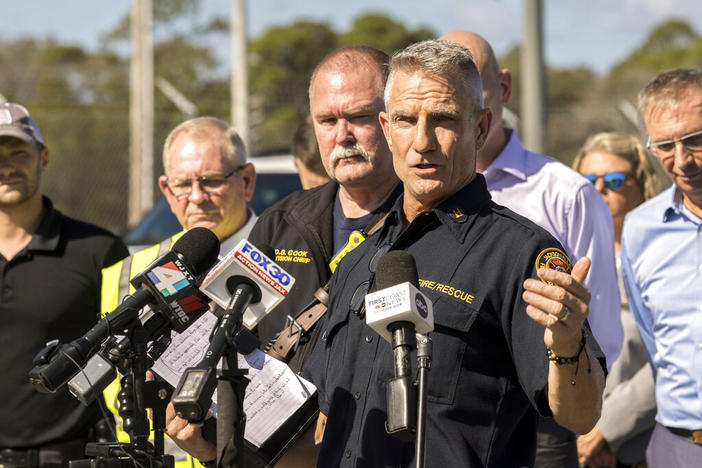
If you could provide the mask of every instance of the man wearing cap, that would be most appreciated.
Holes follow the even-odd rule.
[[[67,342],[83,334],[96,322],[99,310],[101,268],[126,256],[128,252],[121,240],[102,228],[66,217],[54,208],[48,197],[42,195],[40,189],[41,176],[48,164],[49,153],[35,121],[23,106],[11,103],[0,104],[0,289],[0,341],[3,345],[0,361],[2,376],[0,380],[0,466],[45,467],[66,466],[69,460],[84,458],[84,445],[94,437],[94,428],[102,416],[97,403],[85,408],[64,388],[53,394],[45,395],[37,393],[27,380],[33,357],[52,339]]]

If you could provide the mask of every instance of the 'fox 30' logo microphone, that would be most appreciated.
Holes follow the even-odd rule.
[[[212,269],[202,283],[201,290],[225,310],[233,293],[232,285],[237,284],[237,278],[243,276],[250,279],[259,286],[261,293],[260,301],[251,303],[243,314],[242,322],[247,328],[251,329],[274,307],[287,296],[294,283],[295,279],[247,240],[245,238],[216,265]]]

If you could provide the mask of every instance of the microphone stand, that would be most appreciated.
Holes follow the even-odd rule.
[[[132,329],[127,341],[129,348],[118,366],[124,376],[120,382],[122,388],[118,396],[120,405],[119,414],[123,421],[124,430],[129,434],[131,443],[89,443],[86,447],[86,455],[94,459],[74,460],[69,462],[69,468],[105,468],[130,467],[140,464],[155,468],[174,468],[174,456],[164,454],[165,410],[171,394],[169,386],[157,381],[145,382],[145,372],[153,363],[147,353],[147,342],[149,337],[144,327],[139,325]],[[145,408],[153,408],[154,446],[149,443],[149,422]]]
[[[238,367],[237,346],[234,338],[241,326],[243,313],[251,302],[260,301],[260,292],[254,282],[244,282],[237,285],[236,290],[229,302],[226,309],[215,315],[220,315],[219,321],[212,333],[209,346],[202,361],[196,366],[186,369],[175,391],[172,401],[177,414],[192,423],[201,425],[207,415],[215,385],[215,369],[216,369],[217,405],[217,467],[244,468],[244,435],[246,418],[243,407],[245,392],[249,380],[245,377],[248,371]],[[230,445],[233,449],[233,457],[229,454],[223,459]],[[215,368],[222,358],[222,368]]]
[[[237,347],[234,338],[235,333],[241,326],[243,313],[227,313],[222,317],[222,321],[229,320],[234,322],[226,336],[226,347],[222,361],[222,368],[217,370],[217,394],[218,398],[217,413],[217,467],[231,466],[231,460],[224,461],[223,457],[230,440],[233,442],[235,467],[244,467],[244,435],[246,419],[243,406],[246,387],[250,381],[245,377],[248,371],[238,367]],[[233,297],[227,305],[227,311],[231,311],[237,297]],[[246,307],[238,310],[244,311]]]
[[[418,388],[417,417],[416,448],[416,468],[424,468],[425,464],[426,426],[428,383],[428,374],[431,366],[432,352],[432,340],[428,336],[417,334],[417,350],[418,372]]]
[[[416,389],[411,380],[410,352],[416,348],[416,340],[413,323],[400,321],[392,323],[387,327],[392,334],[392,342],[395,376],[386,383],[387,419],[385,424],[386,432],[403,441],[410,441],[414,438],[417,400]]]

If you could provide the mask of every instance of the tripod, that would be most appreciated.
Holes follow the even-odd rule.
[[[150,382],[145,381],[146,370],[154,363],[147,353],[148,332],[140,325],[130,330],[126,349],[120,352],[117,367],[124,376],[120,379],[121,390],[118,396],[120,406],[119,414],[123,421],[124,428],[130,437],[130,443],[89,443],[86,447],[86,455],[95,458],[69,461],[69,468],[109,468],[132,467],[174,468],[174,456],[164,454],[165,410],[172,392],[171,388],[163,382],[154,381]],[[149,422],[146,411],[147,407],[153,409],[154,444],[149,443]]]

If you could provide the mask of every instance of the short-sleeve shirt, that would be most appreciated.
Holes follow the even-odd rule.
[[[27,380],[33,358],[52,338],[67,343],[83,335],[99,319],[101,269],[129,255],[121,240],[102,228],[66,217],[53,207],[45,196],[43,217],[28,246],[9,261],[0,254],[0,340],[4,348],[0,361],[0,402],[0,448],[29,448],[55,442],[84,439],[89,429],[102,416],[96,404],[85,407],[63,387],[53,394],[39,394]]]
[[[344,258],[332,280],[328,321],[307,365],[306,373],[318,387],[321,411],[328,416],[318,466],[397,467],[413,465],[414,443],[401,441],[386,434],[386,381],[394,376],[392,347],[366,325],[362,303],[366,291],[373,290],[376,261],[388,250],[406,250],[415,257],[421,290],[433,303],[435,330],[428,335],[433,339],[433,358],[429,375],[426,454],[427,467],[529,467],[534,459],[537,414],[550,415],[544,391],[549,373],[543,327],[528,317],[522,296],[524,279],[535,276],[537,257],[548,249],[563,249],[557,241],[542,228],[491,201],[484,179],[479,173],[472,182],[431,211],[421,213],[402,231],[402,196],[396,203],[383,228]],[[588,333],[588,339],[598,358],[602,354]],[[410,361],[416,374],[416,355]]]

